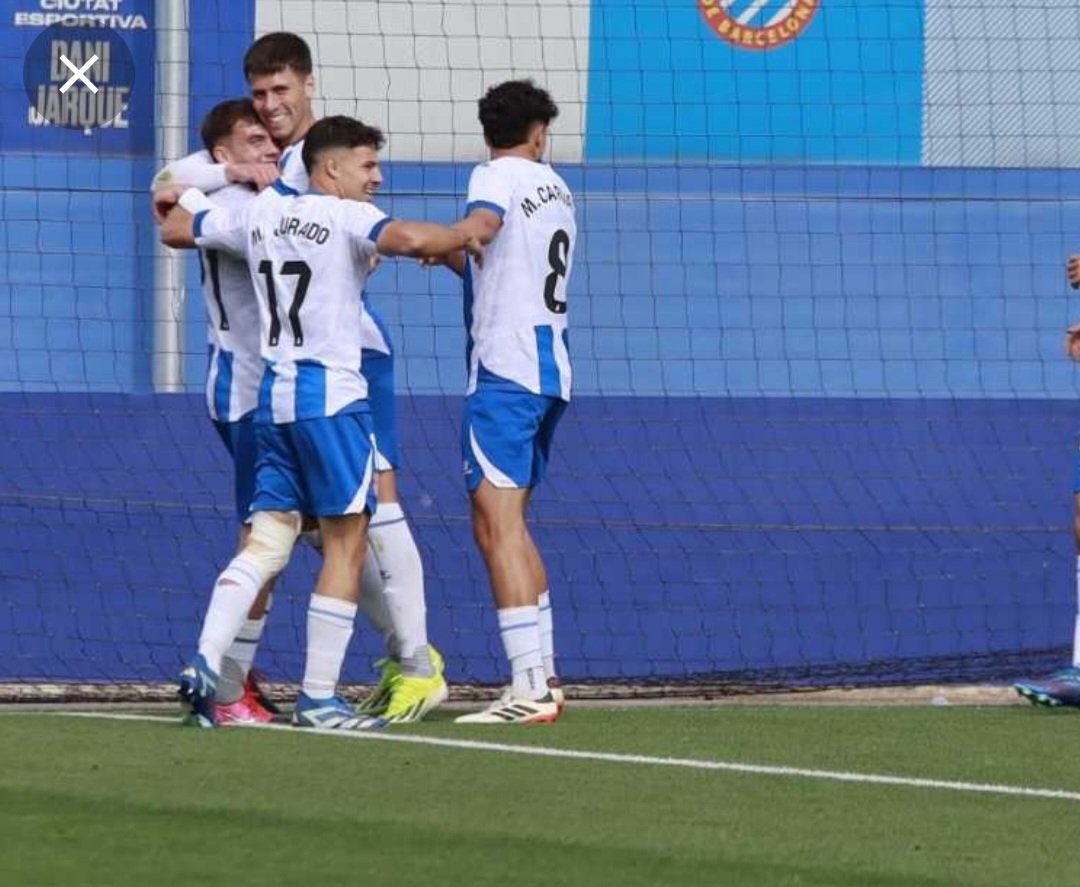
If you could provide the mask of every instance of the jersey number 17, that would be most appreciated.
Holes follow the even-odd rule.
[[[287,313],[287,318],[293,334],[294,346],[301,347],[304,341],[300,317],[300,311],[307,293],[311,278],[311,270],[306,262],[298,260],[282,262],[279,274],[283,276],[293,276],[297,278],[292,301]],[[282,322],[278,312],[278,300],[272,261],[264,259],[260,263],[258,269],[265,278],[270,317],[269,346],[278,346],[282,327]]]

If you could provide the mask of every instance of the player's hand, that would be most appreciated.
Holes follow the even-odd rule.
[[[186,186],[180,185],[170,185],[153,192],[153,217],[158,224],[162,223],[171,209],[177,205],[182,194],[187,190]]]
[[[226,165],[226,177],[230,182],[250,184],[259,191],[270,185],[280,177],[280,171],[275,163],[231,163]]]
[[[433,267],[445,267],[452,271],[460,277],[464,276],[468,259],[466,253],[462,250],[458,250],[444,255],[424,257],[418,260],[421,266],[429,269]]]
[[[381,262],[381,258],[378,253],[373,253],[368,263],[368,274],[371,275],[377,270]]]
[[[484,248],[480,241],[474,236],[470,236],[465,243],[463,247],[464,251],[471,257],[478,268],[483,268],[483,254]]]
[[[1075,289],[1080,288],[1080,255],[1072,255],[1067,260],[1066,267],[1068,283]]]
[[[1066,354],[1072,359],[1076,361],[1080,361],[1080,323],[1071,326],[1066,330],[1065,347]]]

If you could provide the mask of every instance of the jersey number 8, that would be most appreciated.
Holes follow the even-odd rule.
[[[565,279],[570,248],[570,239],[568,233],[562,229],[557,229],[553,235],[549,245],[548,254],[549,264],[552,270],[545,279],[544,298],[546,306],[550,311],[556,314],[564,314],[567,310],[567,304],[565,292],[561,300],[556,297],[556,292],[560,279]]]

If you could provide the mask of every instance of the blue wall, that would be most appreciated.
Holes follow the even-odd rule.
[[[1065,283],[1063,261],[1080,221],[1080,204],[1064,198],[1080,191],[1080,172],[697,165],[614,166],[598,164],[562,170],[577,197],[581,229],[570,293],[577,392],[582,394],[844,397],[1075,397],[1075,368],[1061,357],[1061,332],[1080,315],[1080,302]],[[372,281],[370,290],[401,342],[409,389],[419,394],[460,391],[464,343],[454,282],[400,262],[387,264]],[[404,195],[463,193],[467,170],[394,165],[388,177],[393,215],[448,220],[461,210],[458,198]]]
[[[536,495],[535,527],[550,570],[562,671],[573,679],[706,677],[730,681],[949,680],[1009,677],[1012,670],[1046,665],[1066,640],[1073,610],[1071,540],[1067,532],[1075,405],[1057,401],[584,397],[575,401],[560,428],[551,477]],[[38,395],[0,395],[0,507],[3,595],[0,607],[0,678],[169,679],[192,649],[213,577],[230,555],[233,528],[227,460],[196,396]],[[484,572],[471,541],[457,446],[459,399],[415,395],[401,401],[404,493],[427,565],[431,637],[445,652],[452,679],[495,682],[505,677]],[[290,568],[278,595],[262,663],[274,677],[296,679],[301,671],[303,607],[311,588],[315,560],[305,550]],[[370,629],[360,630],[346,668],[349,680],[370,678],[369,661],[381,652]]]
[[[798,39],[765,52],[740,48],[710,33],[696,2],[651,2],[631,4],[617,0],[594,0],[592,5],[586,158],[592,160],[655,158],[711,161],[919,163],[921,147],[923,99],[923,0],[899,0],[870,4],[847,0],[825,0]],[[775,0],[754,21],[759,25],[785,4]],[[736,0],[728,11],[734,16],[747,7],[745,0]]]
[[[146,222],[146,194],[131,190],[131,176],[153,176],[149,160],[108,158],[69,162],[54,156],[4,156],[0,158],[0,352],[0,389],[34,391],[78,390],[97,391],[136,390],[147,383],[149,371],[148,319],[153,312],[149,288],[153,234]]]
[[[1065,286],[1062,262],[1080,225],[1080,203],[1065,198],[1080,191],[1080,172],[711,166],[585,167],[563,170],[578,196],[581,230],[570,294],[577,390],[581,394],[898,397],[1075,397],[1076,371],[1060,357],[1062,330],[1080,315],[1080,300]],[[98,190],[69,190],[53,161],[5,157],[0,163],[4,183],[0,294],[11,310],[0,314],[0,390],[147,390],[149,382],[147,347],[153,237],[145,194],[127,188],[105,198]],[[400,345],[405,386],[413,393],[454,393],[461,389],[464,346],[458,285],[450,275],[431,273],[406,262],[386,262],[369,287]],[[386,208],[398,217],[450,221],[460,212],[466,167],[389,164]],[[206,346],[195,271],[190,282],[186,376],[191,391],[200,387]],[[132,173],[126,160],[82,165],[79,182],[106,187]],[[150,178],[150,162],[135,162],[135,174]]]

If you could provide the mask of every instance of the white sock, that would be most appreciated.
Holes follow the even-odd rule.
[[[307,642],[306,663],[302,686],[302,691],[311,698],[322,699],[334,697],[349,642],[352,636],[357,607],[354,603],[325,596],[314,594],[310,598],[307,619]]]
[[[1077,667],[1080,667],[1080,556],[1078,556],[1076,563],[1077,612],[1074,624],[1074,640],[1072,664]]]
[[[537,605],[498,609],[497,614],[502,639],[512,672],[512,694],[518,698],[534,700],[542,698],[548,691],[541,652]]]
[[[247,619],[243,624],[236,638],[223,657],[219,681],[217,686],[216,695],[217,703],[228,704],[235,702],[241,698],[246,680],[252,666],[265,625],[266,619],[265,615],[257,620]]]
[[[553,620],[549,590],[545,590],[538,598],[538,616],[541,652],[544,669],[548,678],[556,678],[557,674],[555,666],[555,655],[553,637]]]
[[[416,543],[399,503],[379,503],[369,527],[369,542],[376,553],[383,580],[383,591],[401,658],[403,674],[429,676],[434,673],[428,649],[423,566]]]
[[[388,657],[395,660],[400,660],[400,644],[394,632],[394,623],[385,594],[385,588],[378,556],[373,546],[369,545],[363,568],[361,579],[361,597],[359,603],[359,609],[384,639]]]
[[[205,658],[209,668],[220,674],[222,660],[226,650],[233,644],[260,589],[266,580],[242,553],[236,556],[219,576],[215,584],[205,617],[197,651]]]

